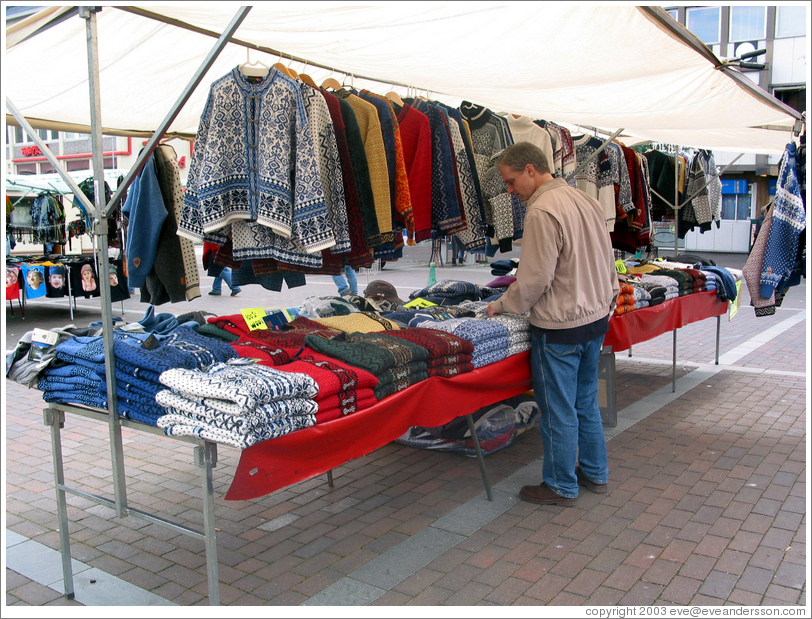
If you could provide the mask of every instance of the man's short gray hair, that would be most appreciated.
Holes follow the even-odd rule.
[[[527,164],[531,164],[540,173],[547,173],[552,174],[549,162],[541,149],[532,143],[524,141],[515,143],[504,149],[497,159],[496,164],[497,168],[506,165],[515,171],[522,172]]]

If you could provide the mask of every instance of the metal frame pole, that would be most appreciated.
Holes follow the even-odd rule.
[[[64,427],[65,415],[64,411],[47,407],[43,412],[43,423],[51,427],[52,454],[53,458],[59,532],[64,588],[64,596],[69,599],[73,599],[75,594],[71,558],[70,542],[68,522],[66,494],[64,480],[64,470],[60,430]]]
[[[206,548],[209,604],[213,606],[220,606],[219,575],[219,565],[218,560],[213,491],[213,478],[212,469],[217,465],[217,448],[216,443],[201,440],[201,445],[197,446],[194,451],[195,464],[201,468],[203,500],[203,509],[205,544]]]
[[[715,365],[719,365],[720,341],[721,319],[721,315],[717,316],[716,335],[715,361]]]
[[[488,501],[493,501],[492,491],[489,479],[485,465],[484,458],[478,438],[474,422],[471,414],[467,414],[466,418],[473,443],[475,450],[478,463],[485,488]]]
[[[88,75],[90,98],[91,137],[93,156],[94,188],[95,207],[92,234],[97,241],[96,252],[102,319],[102,331],[106,369],[107,406],[109,413],[109,431],[112,473],[117,517],[124,517],[127,513],[127,495],[123,456],[123,447],[117,403],[115,374],[113,368],[115,361],[112,319],[112,305],[108,283],[109,269],[107,221],[104,215],[105,189],[99,72],[96,14],[101,8],[82,6],[78,9],[80,17],[86,20]]]

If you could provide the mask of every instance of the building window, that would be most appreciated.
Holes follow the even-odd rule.
[[[16,173],[23,175],[30,175],[37,174],[37,163],[23,163],[21,164],[16,164]]]
[[[67,171],[71,171],[90,170],[90,159],[73,159],[66,161],[66,167]]]
[[[65,140],[82,140],[90,138],[89,134],[78,133],[72,132],[67,132],[63,134]]]
[[[59,136],[57,131],[51,131],[43,129],[38,129],[38,133],[40,137],[43,141],[52,140],[57,140]]]
[[[721,219],[725,220],[740,221],[751,219],[752,197],[751,185],[745,180],[732,180],[726,179],[722,181],[722,202]]]
[[[797,111],[802,113],[806,111],[806,88],[788,88],[786,89],[776,89],[773,94],[778,99],[791,107]]]
[[[787,37],[806,36],[807,11],[805,6],[778,6],[777,9],[775,37],[779,38]]]
[[[18,126],[14,128],[14,144],[26,144],[33,143],[33,139],[22,129],[23,128]]]
[[[666,12],[676,21],[678,21],[678,9],[667,9]]]
[[[720,7],[703,7],[699,8],[688,8],[686,14],[686,27],[704,43],[708,45],[716,44],[720,43]]]
[[[40,168],[40,174],[46,174],[53,173],[56,171],[53,165],[48,161],[44,161],[39,164]]]
[[[730,8],[730,42],[749,41],[753,41],[766,38],[766,6],[734,6]]]

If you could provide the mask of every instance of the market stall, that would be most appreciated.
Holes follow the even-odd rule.
[[[604,129],[629,141],[651,139],[710,148],[726,146],[754,152],[780,152],[797,116],[720,62],[690,35],[670,24],[662,11],[635,7],[576,8],[568,5],[454,6],[405,5],[394,20],[389,6],[367,6],[363,10],[327,4],[285,11],[274,8],[241,9],[232,20],[228,9],[167,7],[86,9],[74,9],[34,16],[11,31],[9,57],[20,54],[27,62],[10,62],[9,88],[9,122],[19,123],[33,135],[33,127],[91,131],[99,146],[102,133],[151,136],[137,163],[107,204],[99,197],[87,207],[96,213],[93,232],[99,237],[100,270],[108,269],[106,217],[165,134],[193,138],[204,107],[205,91],[195,87],[231,70],[246,59],[246,49],[294,60],[322,81],[339,68],[353,86],[388,85],[410,94],[422,91],[457,105],[464,97],[495,109]],[[273,482],[264,451],[314,448],[364,420],[351,415],[333,424],[267,442],[267,448],[245,451],[246,462],[231,489],[256,495],[331,468],[393,439],[397,429],[420,423],[436,423],[529,388],[520,354],[502,362],[512,378],[479,398],[470,397],[475,371],[462,377],[424,381],[367,409],[366,415],[396,420],[356,451],[337,449],[310,469]],[[212,442],[198,438],[197,458],[203,467],[210,602],[219,603],[210,473],[217,456]],[[72,593],[65,491],[77,492],[63,483],[58,431],[65,418],[52,412],[45,417],[53,432],[66,594]],[[127,506],[119,419],[115,398],[111,398],[109,418],[117,515],[136,512]],[[466,408],[450,413],[404,406],[428,394],[457,394],[466,393]],[[575,50],[556,66],[537,66],[536,58],[561,56],[544,53],[537,35],[538,23],[556,23],[544,45]],[[109,292],[102,291],[105,358],[114,359]],[[502,42],[498,55],[474,37],[447,35],[482,31]],[[75,58],[84,56],[84,40],[89,58],[91,99],[89,114],[85,102],[88,76]],[[116,393],[116,377],[109,371],[106,382],[108,393]],[[102,179],[100,154],[94,165],[95,177]],[[600,43],[600,67],[594,63],[596,41]],[[505,63],[528,65],[504,72]],[[38,62],[37,55],[47,51],[49,61]],[[516,74],[528,76],[525,84],[517,84]],[[166,101],[177,100],[165,117]],[[52,411],[74,412],[57,404]],[[44,77],[32,80],[32,67]],[[192,74],[192,79],[183,89],[184,77]],[[239,27],[244,39],[234,37]]]

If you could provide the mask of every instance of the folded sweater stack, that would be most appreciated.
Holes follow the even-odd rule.
[[[472,363],[475,368],[497,362],[506,358],[510,346],[509,329],[503,324],[479,318],[457,318],[439,321],[427,318],[422,320],[414,319],[410,325],[444,331],[455,335],[472,343],[474,347],[472,358]]]
[[[455,280],[440,280],[429,286],[413,292],[409,294],[410,299],[422,298],[430,301],[438,305],[456,305],[464,301],[481,299],[481,290],[479,286],[470,282]]]
[[[375,397],[379,400],[428,377],[426,364],[429,354],[426,349],[406,340],[394,338],[382,333],[342,333],[331,339],[309,335],[304,338],[306,346],[316,352],[336,359],[369,372],[378,378],[378,383],[375,388]]]
[[[679,296],[680,289],[678,281],[671,277],[665,275],[643,274],[641,277],[641,281],[645,283],[650,283],[655,285],[664,287],[665,291],[664,300],[668,300],[680,297]]]
[[[394,332],[390,332],[385,335],[406,340],[425,348],[429,354],[426,363],[428,376],[436,376],[449,377],[473,370],[472,356],[474,349],[473,343],[444,331],[415,328],[406,328]]]
[[[490,317],[486,317],[485,320],[503,325],[508,329],[509,346],[505,356],[510,356],[531,350],[531,330],[529,320],[527,316],[510,313],[506,313]]]
[[[678,296],[684,296],[693,293],[693,278],[690,274],[683,270],[675,269],[663,269],[657,273],[657,275],[670,277],[677,281],[678,289]]]
[[[377,403],[374,392],[379,380],[369,372],[315,352],[308,351],[302,353],[296,360],[275,368],[280,371],[306,374],[312,377],[318,386],[318,394],[313,398],[318,407],[316,415],[316,423],[322,423],[364,409]]]
[[[168,436],[194,436],[243,449],[255,444],[315,424],[318,407],[313,398],[318,394],[318,387],[314,379],[305,374],[281,372],[274,368],[236,361],[231,363],[219,363],[207,370],[171,369],[161,373],[159,381],[170,390],[163,389],[156,396],[156,401],[165,408],[165,414],[156,421]]]

